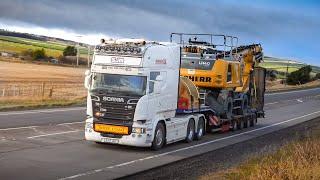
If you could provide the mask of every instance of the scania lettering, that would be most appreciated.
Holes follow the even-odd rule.
[[[124,98],[112,97],[105,97],[104,95],[103,100],[103,101],[116,102],[124,102]]]

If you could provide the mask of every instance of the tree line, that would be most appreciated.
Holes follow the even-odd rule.
[[[320,73],[317,73],[313,78],[310,76],[311,70],[312,72],[312,67],[309,65],[308,65],[290,73],[287,77],[287,83],[290,85],[297,85],[304,84],[311,81],[315,80],[320,79]]]
[[[33,60],[36,60],[47,59],[48,57],[45,50],[44,49],[43,47],[42,49],[38,49],[34,50],[30,49],[23,51],[22,54],[23,56],[27,56],[32,57]],[[63,51],[63,56],[76,56],[77,54],[77,49],[73,46],[67,46]]]

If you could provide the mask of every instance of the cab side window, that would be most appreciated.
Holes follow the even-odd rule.
[[[160,73],[159,71],[152,71],[154,72],[150,72],[150,80],[156,80],[156,77],[161,74]],[[154,89],[154,82],[152,82],[150,81],[149,84],[149,93],[153,93]]]

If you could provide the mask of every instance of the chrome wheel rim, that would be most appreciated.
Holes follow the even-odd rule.
[[[194,132],[192,127],[190,127],[189,136],[188,134],[188,139],[192,140],[191,139],[193,138],[193,134]]]
[[[156,145],[158,146],[162,144],[163,138],[163,134],[161,130],[159,128],[156,134]]]
[[[200,126],[200,130],[199,128],[198,136],[201,137],[203,133],[203,128],[201,124]]]

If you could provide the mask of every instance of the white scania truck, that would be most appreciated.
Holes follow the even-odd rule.
[[[113,41],[102,41],[101,45],[96,46],[93,57],[91,70],[86,71],[85,86],[88,90],[87,103],[87,117],[85,125],[85,136],[86,140],[94,141],[100,143],[108,143],[152,148],[159,149],[165,144],[183,140],[189,142],[195,139],[199,139],[204,135],[206,122],[204,115],[200,113],[185,113],[181,114],[177,112],[178,102],[180,58],[180,45],[173,43],[165,43],[149,42],[139,39],[124,39]],[[185,78],[186,83],[190,82]]]
[[[173,43],[147,42],[141,39],[126,39],[104,42],[95,47],[91,69],[86,72],[85,85],[88,90],[87,103],[87,117],[85,125],[85,139],[99,143],[108,143],[144,147],[151,147],[159,150],[163,145],[182,140],[189,142],[195,139],[200,139],[206,131],[224,131],[241,129],[245,127],[254,126],[258,118],[264,115],[263,107],[264,103],[265,79],[265,70],[255,65],[260,59],[261,54],[257,45],[239,47],[226,45],[226,36],[222,36],[224,39],[223,50],[217,50],[215,45],[197,40],[190,40],[179,44]],[[238,85],[244,87],[241,92],[236,92],[234,87],[220,88],[212,88],[203,92],[202,83],[192,81],[198,72],[200,81],[212,78],[212,74],[217,76],[214,82],[230,85],[234,78],[240,79]],[[214,91],[227,96],[217,96],[217,100],[207,95],[213,95]],[[227,65],[233,63],[240,66],[235,66]],[[225,51],[226,47],[231,47],[229,51]]]

